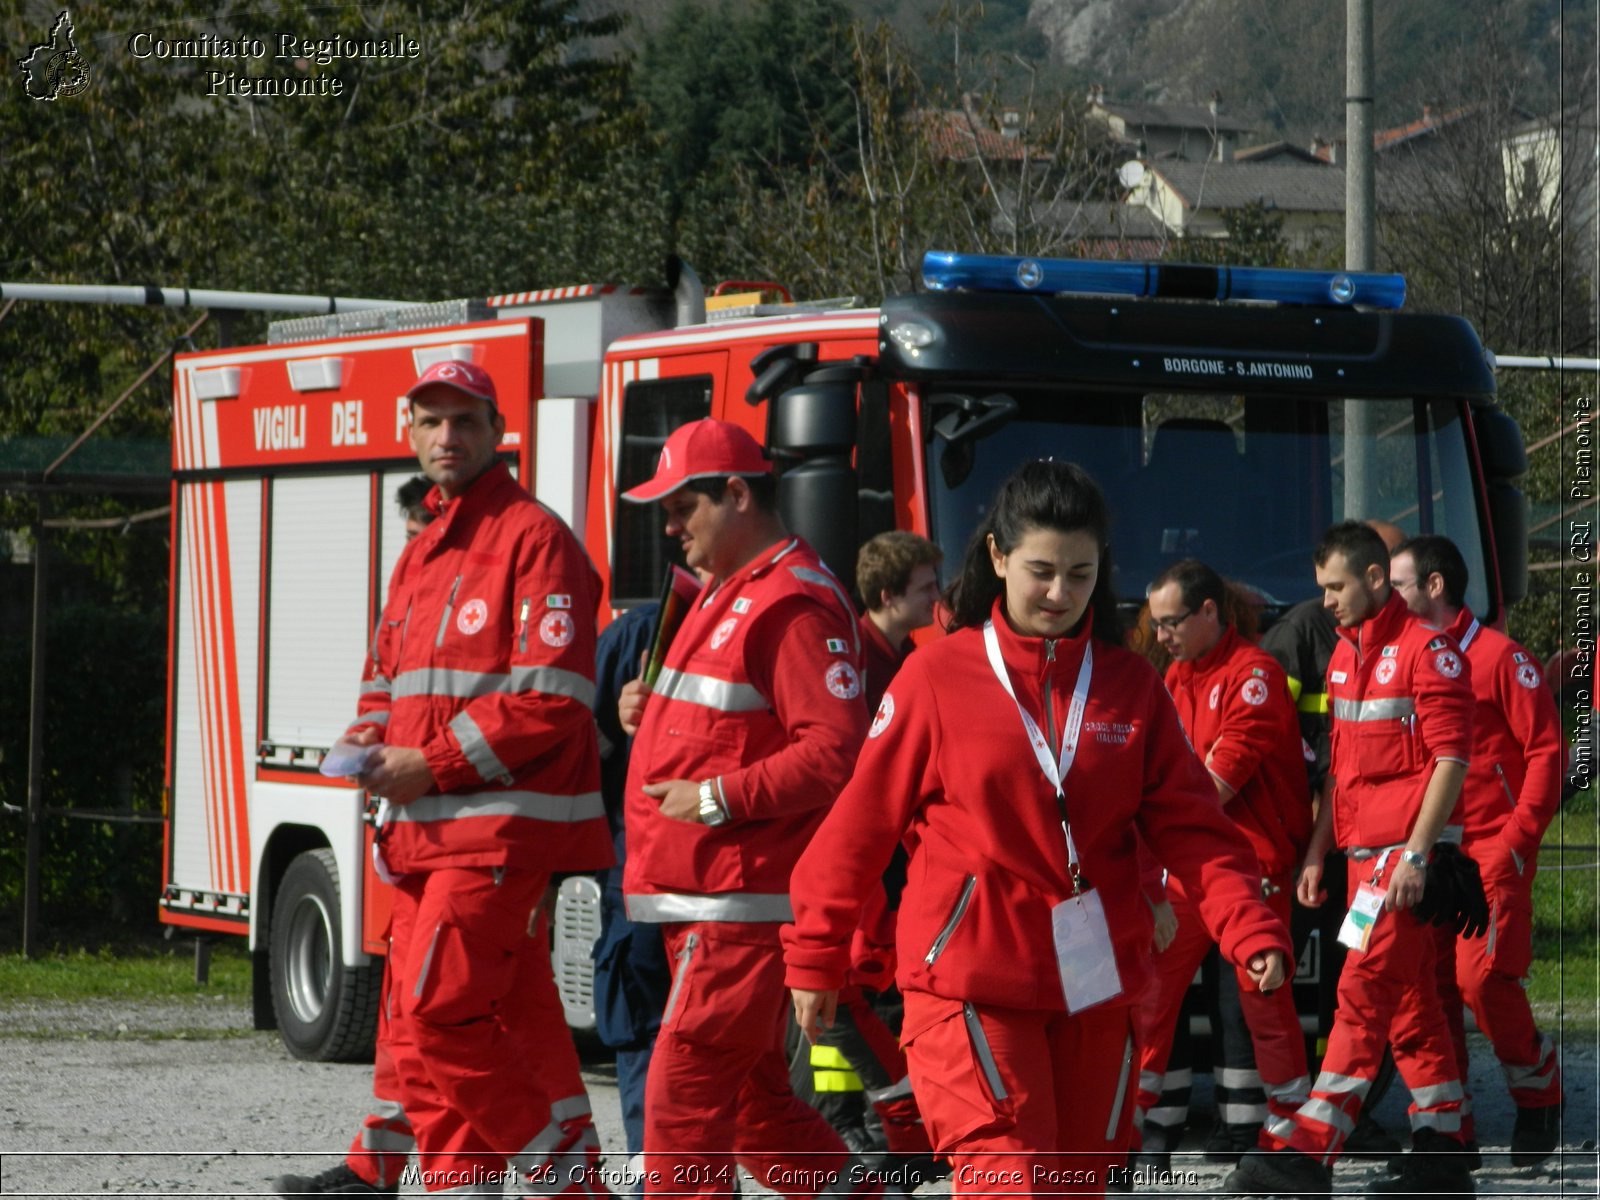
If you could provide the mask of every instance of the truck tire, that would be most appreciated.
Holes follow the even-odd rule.
[[[321,848],[300,853],[290,864],[281,881],[273,909],[270,937],[270,974],[272,1001],[281,1040],[295,1058],[312,1061],[372,1061],[383,964],[354,968],[344,965],[340,950],[341,904],[337,862],[331,849]]]

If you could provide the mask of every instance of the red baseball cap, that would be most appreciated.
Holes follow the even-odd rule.
[[[623,493],[625,499],[637,503],[656,502],[694,479],[734,476],[757,476],[770,474],[771,465],[761,447],[749,433],[735,424],[713,419],[703,419],[680,426],[669,435],[662,451],[655,474],[651,479]]]
[[[434,364],[426,369],[405,395],[408,400],[415,401],[421,393],[434,386],[452,388],[470,397],[486,401],[494,409],[498,409],[497,392],[491,376],[482,368],[469,361],[449,359]]]

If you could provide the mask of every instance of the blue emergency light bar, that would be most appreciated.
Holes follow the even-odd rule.
[[[1153,298],[1262,301],[1296,305],[1398,309],[1404,305],[1406,282],[1401,274],[1323,271],[1169,263],[1015,257],[930,251],[923,256],[922,278],[929,289],[1082,294]]]

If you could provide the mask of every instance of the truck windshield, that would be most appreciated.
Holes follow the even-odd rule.
[[[1193,556],[1261,594],[1270,614],[1317,593],[1311,554],[1323,531],[1337,520],[1383,518],[1409,533],[1440,533],[1457,542],[1472,575],[1466,603],[1480,614],[1489,612],[1485,555],[1463,422],[1463,406],[1457,399],[1323,399],[1253,394],[1122,394],[1015,388],[1004,393],[1016,401],[1015,413],[953,442],[932,432],[943,402],[938,395],[924,400],[932,530],[949,563],[956,563],[1001,482],[1020,461],[1044,456],[1074,461],[1093,474],[1107,494],[1113,515],[1112,554],[1117,595],[1128,605],[1141,604],[1148,582],[1171,562]]]

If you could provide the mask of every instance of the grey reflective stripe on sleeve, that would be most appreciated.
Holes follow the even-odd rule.
[[[725,712],[743,712],[762,711],[769,707],[768,700],[751,684],[738,684],[708,676],[687,673],[664,667],[660,672],[654,691],[659,696]]]
[[[785,922],[794,920],[789,894],[759,894],[729,893],[716,895],[672,894],[629,894],[626,898],[627,914],[630,920],[641,923],[671,923],[700,921]]]
[[[455,734],[464,756],[485,782],[495,781],[512,782],[511,772],[498,758],[476,722],[468,712],[462,710],[449,723],[449,728]]]
[[[375,694],[389,695],[393,688],[391,682],[387,677],[380,675],[375,675],[362,683],[362,695]]]
[[[1337,697],[1332,703],[1333,716],[1338,720],[1356,722],[1401,719],[1415,714],[1415,703],[1410,697],[1397,697],[1360,701]]]
[[[393,681],[393,696],[396,700],[418,696],[438,696],[459,699],[473,699],[487,695],[533,691],[576,699],[593,709],[595,684],[578,673],[551,667],[516,667],[509,674],[477,672],[437,667],[429,667],[400,673]]]
[[[845,611],[851,618],[849,622],[855,655],[859,657],[861,650],[859,625],[856,619],[854,606],[835,579],[830,575],[804,567],[796,566],[789,568],[792,574],[803,581],[830,589],[839,600]]]
[[[365,725],[387,725],[390,714],[386,709],[361,716],[347,727],[345,733],[349,734]]]
[[[598,791],[569,796],[520,791],[489,791],[465,795],[428,795],[402,806],[395,806],[390,813],[390,821],[422,823],[444,820],[491,817],[518,817],[558,823],[573,823],[604,817],[604,804]]]

